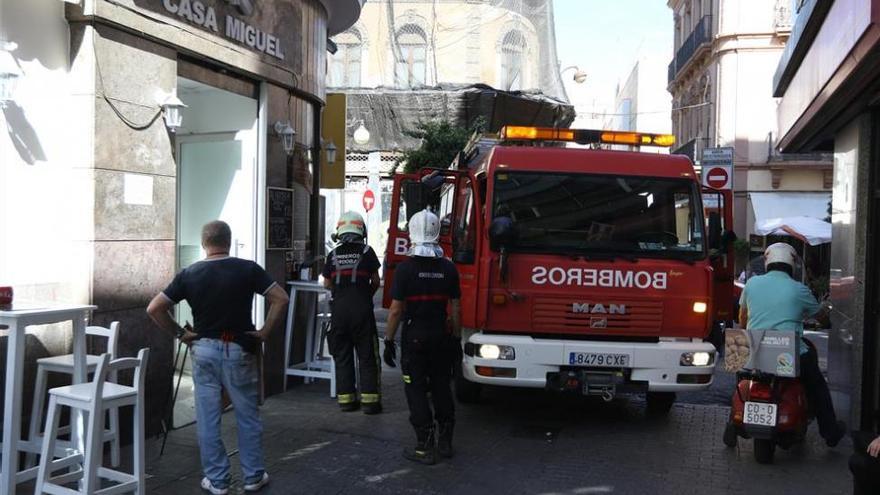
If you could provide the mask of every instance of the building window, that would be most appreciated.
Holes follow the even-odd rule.
[[[413,24],[406,24],[399,29],[396,36],[396,42],[398,50],[398,56],[395,68],[395,76],[397,87],[410,87],[424,85],[426,80],[427,40],[424,30]]]
[[[358,31],[352,29],[338,35],[333,39],[337,45],[337,52],[330,56],[329,77],[328,86],[333,87],[360,87],[361,79],[362,39]]]
[[[501,67],[500,88],[506,90],[517,90],[522,89],[524,77],[526,42],[525,37],[521,31],[513,30],[507,33],[502,40],[501,55]]]

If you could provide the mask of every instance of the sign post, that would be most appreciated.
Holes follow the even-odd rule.
[[[702,174],[702,182],[704,186],[719,190],[728,190],[733,189],[733,162],[734,148],[730,147],[718,147],[703,149],[701,162]]]

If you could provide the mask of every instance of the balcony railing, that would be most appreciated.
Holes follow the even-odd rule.
[[[673,60],[670,64],[669,75],[669,81],[670,83],[681,70],[694,56],[702,47],[711,41],[712,35],[712,15],[706,15],[701,18],[695,28],[678,49]]]

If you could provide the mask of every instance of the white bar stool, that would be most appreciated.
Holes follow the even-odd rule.
[[[56,388],[49,390],[48,428],[44,436],[35,490],[35,494],[99,494],[104,495],[133,492],[139,495],[145,494],[144,386],[149,348],[139,350],[137,358],[123,358],[111,361],[108,352],[100,356],[92,382]],[[103,449],[102,436],[106,410],[134,405],[133,424],[133,474],[126,473],[102,467]],[[80,410],[87,414],[85,452],[67,449],[68,456],[54,460],[61,408],[64,406]],[[132,387],[106,381],[110,373],[129,368],[135,368]],[[80,480],[80,492],[62,486]],[[117,483],[112,486],[100,489],[102,478]],[[52,477],[52,472],[67,468],[67,473]]]
[[[29,432],[28,441],[37,445],[41,440],[43,428],[43,410],[46,393],[48,373],[52,372],[73,375],[74,371],[74,363],[73,354],[42,358],[37,360],[37,371]],[[109,409],[109,428],[105,430],[102,443],[111,441],[111,467],[118,467],[120,463],[119,420],[118,411],[114,409]],[[117,347],[119,327],[119,321],[113,321],[108,328],[97,326],[87,326],[85,330],[86,335],[107,338],[107,352],[112,360],[117,357]],[[95,355],[87,355],[87,374],[93,374],[101,357]],[[30,467],[36,463],[35,454],[27,454],[25,466]],[[69,434],[70,426],[63,426],[58,429],[58,435]],[[117,373],[114,371],[109,374],[109,382],[117,382]]]

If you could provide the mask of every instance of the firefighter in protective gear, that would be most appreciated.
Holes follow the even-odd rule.
[[[437,455],[451,458],[453,428],[455,423],[454,404],[451,390],[452,366],[460,348],[460,289],[458,272],[454,264],[443,256],[442,248],[438,244],[440,222],[435,214],[425,210],[414,214],[409,223],[410,246],[409,259],[399,265],[395,272],[392,288],[392,298],[385,341],[385,362],[393,367],[396,356],[394,337],[399,323],[403,322],[401,364],[411,423],[415,429],[417,440],[415,448],[404,450],[404,458],[426,464],[435,464]],[[433,403],[433,413],[428,398],[429,392]]]
[[[373,309],[373,296],[379,286],[379,261],[374,251],[366,242],[366,226],[362,216],[354,212],[346,212],[339,219],[334,237],[338,245],[328,256],[323,272],[324,286],[332,290],[332,306],[331,327],[328,333],[328,347],[335,360],[338,404],[343,411],[353,411],[362,406],[365,414],[381,413],[380,378],[377,329]],[[360,380],[360,399],[358,401],[354,357],[357,352]]]

